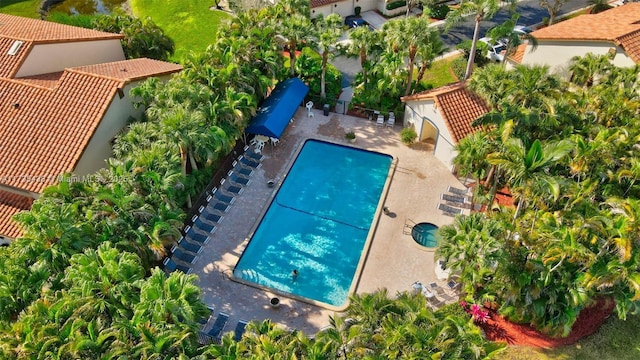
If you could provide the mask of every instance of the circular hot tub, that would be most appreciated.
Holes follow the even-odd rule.
[[[429,248],[433,248],[437,247],[436,233],[439,227],[431,223],[422,222],[424,223],[419,223],[413,226],[411,233],[414,240],[419,244],[425,247]]]

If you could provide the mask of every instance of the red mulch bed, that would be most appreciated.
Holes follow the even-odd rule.
[[[611,314],[615,306],[614,301],[609,299],[602,299],[597,301],[594,305],[581,311],[578,318],[575,323],[570,334],[565,338],[554,338],[543,334],[528,325],[512,323],[506,320],[496,313],[490,310],[490,317],[485,324],[480,324],[486,335],[489,340],[501,342],[505,342],[510,345],[530,346],[544,348],[552,348],[560,346],[573,344],[582,338],[592,334],[599,329],[604,322]]]

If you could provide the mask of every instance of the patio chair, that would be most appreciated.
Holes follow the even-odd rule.
[[[234,196],[227,195],[220,193],[216,187],[214,187],[211,192],[207,197],[207,202],[211,202],[214,198],[224,203],[231,205],[235,200]]]
[[[435,296],[430,296],[432,297],[426,297],[427,301],[427,304],[433,312],[437,310],[444,305],[445,305],[445,302],[439,299]]]
[[[217,224],[221,222],[224,217],[224,216],[215,213],[209,210],[205,209],[201,215],[201,218],[205,221],[215,224]]]
[[[186,263],[191,264],[195,263],[196,259],[197,259],[197,255],[192,254],[185,251],[179,248],[175,248],[175,251],[172,252],[172,259],[176,259],[182,261]]]
[[[229,204],[220,201],[216,199],[211,201],[207,204],[206,210],[207,208],[210,212],[212,210],[216,210],[224,213],[228,211],[230,207]]]
[[[244,156],[247,158],[255,161],[258,162],[262,161],[264,159],[264,155],[256,153],[249,148],[248,150],[245,150]]]
[[[209,236],[200,234],[201,233],[196,232],[195,228],[188,226],[185,230],[185,237],[187,240],[195,242],[200,244],[205,245],[209,242],[210,239]]]
[[[451,291],[457,291],[461,284],[460,283],[455,281],[456,280],[449,280],[447,283],[447,285]]]
[[[234,162],[234,166],[232,171],[247,177],[251,176],[253,173],[253,168],[247,167],[240,164],[241,163]]]
[[[376,125],[379,126],[383,126],[384,124],[384,115],[380,114],[379,114],[376,121]]]
[[[200,244],[196,243],[191,243],[184,238],[181,238],[177,243],[177,245],[174,245],[171,251],[173,253],[177,247],[183,250],[194,254],[198,254],[202,251],[202,247]]]
[[[280,140],[278,138],[274,137],[269,137],[271,144],[274,146],[278,144],[279,144]]]
[[[208,323],[213,317],[214,312],[214,308],[210,306],[206,306],[209,311],[208,315],[198,319],[198,323],[201,325],[201,329],[204,330],[204,329]]]
[[[244,186],[248,185],[250,181],[250,179],[242,177],[237,174],[233,173],[231,173],[228,177],[229,180],[233,183],[235,183]]]
[[[243,192],[244,188],[242,188],[242,187],[229,184],[229,185],[224,188],[223,189],[228,192],[237,195],[241,194]]]
[[[239,320],[234,330],[234,339],[237,343],[238,342],[240,341],[246,329],[246,327],[248,323],[248,321],[243,320]]]
[[[192,270],[190,267],[176,263],[173,259],[172,259],[168,257],[163,261],[163,265],[166,271],[169,273],[173,272],[177,270],[182,272],[186,274],[190,274]]]
[[[238,162],[242,164],[243,165],[245,165],[255,169],[260,167],[261,165],[262,164],[258,162],[247,158],[242,155],[238,158]]]
[[[438,204],[438,209],[442,211],[445,215],[449,216],[453,216],[462,214],[463,209],[454,207],[441,203]]]
[[[210,330],[206,334],[216,341],[220,340],[221,335],[229,320],[229,315],[225,313],[221,312],[220,312],[216,318],[216,319]]]
[[[429,284],[429,288],[440,298],[444,300],[444,302],[448,303],[452,303],[457,301],[457,299],[448,294],[445,289],[441,287],[441,286],[434,282],[433,282]]]
[[[211,233],[215,232],[216,228],[214,225],[205,222],[201,219],[199,217],[193,222],[193,226],[198,230],[202,231],[206,233]],[[211,202],[208,206],[208,208],[211,204]]]
[[[460,196],[467,196],[469,193],[469,188],[461,189],[450,186],[448,188],[448,192]]]
[[[395,123],[395,117],[390,115],[386,123],[386,126],[389,127],[393,127]]]
[[[455,195],[447,194],[441,194],[441,200],[445,201],[447,204],[462,208],[471,208],[471,204],[464,197]]]
[[[264,142],[257,142],[254,147],[254,149],[253,151],[257,153],[261,153],[264,148],[265,144]]]

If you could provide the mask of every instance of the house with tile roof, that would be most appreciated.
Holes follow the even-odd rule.
[[[404,127],[413,126],[418,136],[418,141],[434,141],[434,155],[453,170],[452,160],[457,154],[454,147],[460,140],[478,129],[472,126],[472,122],[489,111],[489,107],[478,95],[467,89],[466,82],[462,81],[401,98],[405,105]]]
[[[21,235],[21,231],[11,217],[17,212],[28,209],[45,187],[57,183],[61,173],[72,173],[81,176],[90,174],[103,167],[107,158],[111,155],[111,142],[119,131],[126,126],[130,118],[141,115],[142,109],[134,109],[130,90],[149,77],[166,78],[182,69],[180,65],[145,58],[126,60],[120,43],[121,35],[80,28],[38,20],[0,14],[0,155],[0,238],[11,239]]]
[[[586,14],[551,25],[535,31],[530,34],[538,40],[538,47],[532,51],[529,44],[526,51],[519,49],[509,60],[510,64],[548,65],[551,71],[561,74],[567,74],[571,58],[575,56],[583,56],[589,53],[600,55],[607,54],[611,56],[614,65],[621,67],[628,67],[640,63],[640,3],[635,2],[623,5],[595,14]]]
[[[373,10],[378,10],[383,14],[389,16],[406,12],[406,5],[392,10],[387,10],[386,7],[387,3],[394,1],[389,0],[310,0],[311,16],[313,18],[321,14],[325,17],[333,13],[336,13],[343,17],[355,14],[355,7],[360,7],[362,12]]]

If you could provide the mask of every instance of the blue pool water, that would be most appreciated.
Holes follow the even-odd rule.
[[[346,302],[370,227],[392,163],[392,157],[382,154],[309,139],[302,148],[282,185],[258,226],[234,270],[235,277],[283,292],[335,306],[341,306]],[[291,275],[294,269],[298,270],[298,276]]]

